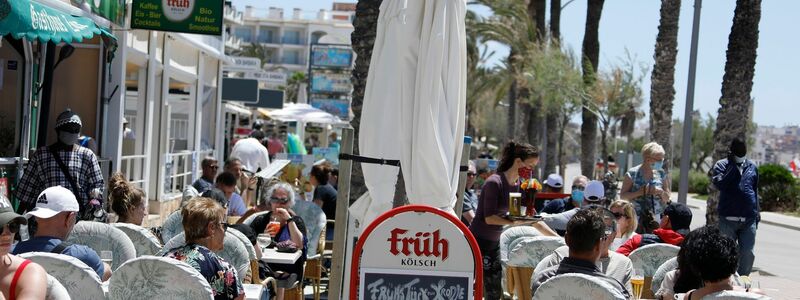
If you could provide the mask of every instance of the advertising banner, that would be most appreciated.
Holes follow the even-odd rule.
[[[93,13],[101,16],[117,25],[124,26],[126,10],[125,0],[69,0],[73,5],[80,8],[84,6],[85,2],[90,8]]]
[[[311,52],[311,66],[328,67],[337,67],[346,68],[351,66],[353,56],[351,48],[347,46],[317,45],[313,45]]]
[[[143,29],[211,35],[218,36],[222,34],[223,4],[224,0],[133,0],[131,18],[131,28],[138,29]]]
[[[351,73],[342,73],[338,74],[334,73],[312,72],[311,85],[311,93],[348,93],[352,90],[351,77]]]
[[[482,274],[481,255],[477,243],[469,229],[458,219],[451,215],[432,207],[420,205],[409,205],[390,210],[379,217],[364,230],[353,252],[354,258],[351,266],[349,299],[396,299],[402,294],[402,299],[434,299],[463,300],[482,299]]]
[[[310,105],[315,108],[319,109],[334,115],[338,117],[342,120],[349,120],[350,100],[346,99],[326,99],[314,98],[310,100]]]

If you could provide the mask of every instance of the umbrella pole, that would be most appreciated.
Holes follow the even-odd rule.
[[[456,214],[456,217],[460,219],[463,213],[463,204],[467,177],[465,176],[468,171],[469,162],[469,158],[471,147],[472,138],[465,135],[464,142],[464,146],[462,150],[462,154],[460,164],[458,188],[456,192],[457,200],[453,210]]]
[[[351,173],[353,161],[349,159],[341,159],[339,166],[339,177],[335,219],[337,224],[334,229],[334,240],[332,250],[332,259],[331,270],[329,277],[328,297],[331,299],[342,299],[341,295],[344,272],[345,252],[346,247],[345,243],[349,221],[349,214]],[[352,154],[353,150],[354,130],[350,127],[342,129],[341,154]]]

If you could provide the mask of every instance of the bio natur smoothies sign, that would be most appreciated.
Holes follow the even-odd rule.
[[[210,35],[222,35],[223,4],[223,0],[133,0],[132,10],[131,28],[176,32],[190,33]]]
[[[477,244],[468,229],[455,217],[431,207],[418,205],[412,205],[394,209],[382,215],[368,226],[362,234],[354,251],[356,257],[351,268],[350,295],[344,299],[369,299],[373,300],[394,299],[426,299],[463,300],[482,299],[480,255]]]

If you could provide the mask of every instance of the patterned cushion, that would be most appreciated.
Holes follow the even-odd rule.
[[[763,295],[749,293],[742,291],[727,290],[714,293],[707,295],[702,298],[704,300],[710,299],[719,300],[769,300],[773,298]]]
[[[611,300],[624,300],[627,298],[608,283],[588,275],[574,273],[576,274],[565,274],[553,277],[542,284],[536,291],[533,298],[536,299],[558,299],[569,300],[576,299]]]
[[[136,249],[133,243],[123,231],[105,223],[86,221],[81,221],[76,224],[67,241],[74,244],[86,245],[96,251],[98,255],[103,251],[113,251],[112,271],[116,269],[125,262],[136,257]]]
[[[56,278],[49,274],[47,274],[47,285],[46,300],[70,300],[71,298],[67,290]]]
[[[182,218],[181,211],[179,210],[170,214],[165,220],[162,226],[161,233],[161,240],[166,243],[179,234],[184,232],[182,222]]]
[[[509,247],[510,243],[516,240],[521,237],[528,237],[541,236],[541,234],[534,228],[530,226],[514,226],[516,227],[511,227],[503,231],[500,238],[500,258],[502,262],[508,262],[508,254],[511,248]]]
[[[652,277],[651,289],[654,295],[658,291],[667,273],[668,272],[677,269],[678,266],[677,257],[673,257],[662,264],[658,267],[656,271]]]
[[[137,256],[154,255],[160,251],[162,245],[158,239],[150,230],[134,224],[124,223],[113,223],[112,226],[119,229],[129,237],[133,243],[136,250]]]
[[[182,192],[181,202],[180,204],[180,208],[182,208],[193,198],[197,197],[201,195],[201,193],[191,185],[186,185],[188,186],[185,186]]]
[[[105,298],[100,279],[94,270],[76,258],[67,255],[39,252],[30,252],[19,255],[20,257],[28,259],[42,266],[48,274],[57,279],[66,290],[71,298],[79,299],[100,300]]]
[[[510,244],[511,249],[509,254],[507,265],[518,267],[529,267],[534,268],[542,259],[551,254],[557,248],[565,245],[564,239],[560,237],[542,236],[537,236],[535,237],[526,237],[520,238]]]
[[[226,232],[230,233],[240,240],[245,247],[246,250],[248,254],[248,259],[253,260],[257,259],[255,251],[255,248],[250,240],[244,235],[245,234],[234,228],[228,228]]]
[[[322,231],[327,222],[326,216],[321,208],[312,202],[310,201],[296,201],[293,210],[304,222],[306,226],[308,243],[307,256],[314,256],[322,252],[318,252],[318,246]]]
[[[110,279],[109,290],[109,299],[140,299],[144,300],[159,299],[213,299],[211,287],[204,277],[196,270],[184,262],[164,257],[145,256],[131,260],[121,266]]]
[[[671,258],[676,257],[680,247],[668,244],[659,243],[657,244],[651,244],[639,248],[630,253],[629,257],[633,264],[634,268],[641,268],[645,277],[653,277],[659,267],[665,262]]]
[[[243,281],[245,276],[244,275],[250,267],[249,255],[243,243],[233,234],[227,231],[223,243],[224,243],[223,250],[215,253],[234,267],[237,272],[237,278],[239,281]],[[185,245],[185,237],[184,233],[181,233],[166,243],[158,255],[162,256],[171,249]]]
[[[243,224],[250,226],[256,217],[269,213],[269,211],[261,211],[263,212],[258,212],[254,213],[245,219],[242,223]]]

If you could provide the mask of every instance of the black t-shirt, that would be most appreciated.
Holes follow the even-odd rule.
[[[322,201],[322,209],[325,214],[327,219],[331,220],[335,219],[336,204],[337,192],[329,183],[325,185],[318,185],[315,189],[313,199]]]

